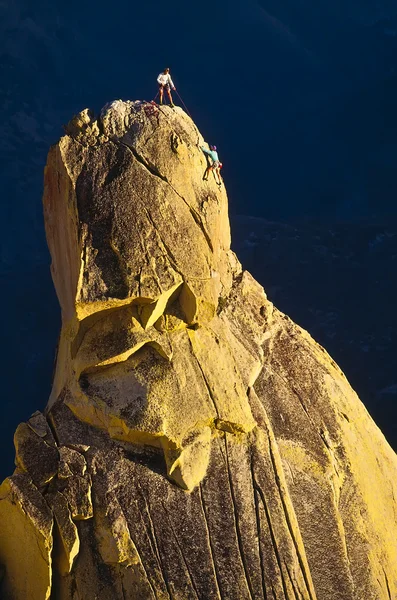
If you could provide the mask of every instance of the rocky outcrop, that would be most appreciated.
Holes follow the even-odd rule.
[[[46,168],[44,202],[47,237],[52,257],[52,273],[62,312],[62,326],[52,393],[44,415],[37,413],[15,431],[16,472],[0,486],[0,562],[4,567],[2,597],[14,600],[58,598],[63,600],[110,599],[226,599],[389,600],[397,595],[397,458],[340,371],[324,350],[268,301],[262,287],[244,270],[231,250],[226,193],[211,180],[202,181],[207,162],[199,146],[206,144],[194,125],[181,109],[159,108],[147,103],[117,101],[106,107],[98,119],[85,110],[68,124],[65,137],[51,149]]]

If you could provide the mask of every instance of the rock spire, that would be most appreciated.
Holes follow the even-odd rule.
[[[206,144],[193,122],[180,108],[156,107],[148,103],[116,101],[105,107],[97,119],[86,109],[66,125],[66,134],[50,151],[45,172],[44,210],[47,239],[52,258],[52,273],[63,316],[52,392],[44,414],[38,412],[15,430],[16,470],[0,487],[0,563],[3,567],[2,598],[13,600],[116,600],[217,600],[372,600],[397,598],[397,458],[334,362],[314,340],[269,302],[263,289],[241,265],[230,248],[227,196],[214,180],[202,181],[207,161],[200,147]]]

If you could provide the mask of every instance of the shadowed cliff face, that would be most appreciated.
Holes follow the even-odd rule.
[[[203,182],[206,160],[200,146],[206,145],[196,127],[181,109],[157,108],[147,103],[118,101],[104,108],[98,120],[85,110],[69,123],[66,135],[50,151],[46,168],[44,202],[47,238],[52,257],[52,274],[62,311],[62,327],[53,386],[45,417],[37,412],[15,432],[16,472],[0,487],[0,562],[4,567],[3,596],[10,599],[85,598],[265,599],[350,600],[392,598],[397,593],[396,506],[397,458],[335,364],[321,347],[268,301],[263,289],[231,253],[226,192],[213,181]]]

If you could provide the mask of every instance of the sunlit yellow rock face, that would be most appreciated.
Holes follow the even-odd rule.
[[[52,532],[53,520],[51,511],[43,497],[26,474],[16,474],[4,481],[0,488],[0,560],[5,568],[2,590],[2,597],[11,599],[28,598],[41,598],[46,600],[50,597],[52,573],[51,556],[53,543],[52,538]]]
[[[50,151],[45,174],[44,213],[54,281],[62,311],[62,326],[52,393],[44,415],[37,413],[15,431],[16,471],[0,488],[0,563],[3,567],[2,598],[14,600],[65,600],[226,599],[389,600],[397,598],[397,458],[332,359],[310,336],[272,306],[260,285],[241,266],[231,250],[226,193],[213,180],[203,181],[207,161],[200,147],[206,144],[192,121],[181,109],[159,108],[146,103],[117,101],[104,108],[98,120],[86,109],[66,126],[66,134]]]
[[[255,426],[240,370],[217,313],[220,298],[227,298],[240,268],[230,248],[230,235],[225,190],[202,180],[207,164],[200,146],[205,142],[190,119],[181,110],[157,109],[140,104],[116,102],[103,112],[100,128],[89,123],[89,114],[83,113],[79,122],[84,131],[79,131],[75,121],[66,129],[75,135],[65,137],[51,150],[47,164],[44,204],[47,221],[47,237],[53,260],[52,269],[63,317],[59,359],[50,406],[65,392],[65,403],[80,420],[106,431],[113,439],[163,449],[169,476],[185,489],[192,489],[203,477],[209,462],[211,439],[222,431],[248,434]],[[55,188],[62,176],[61,190]],[[92,139],[91,132],[103,132]]]

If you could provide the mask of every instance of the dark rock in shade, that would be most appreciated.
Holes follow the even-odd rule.
[[[14,436],[14,441],[16,452],[16,465],[19,470],[29,473],[34,483],[39,487],[48,483],[58,472],[59,457],[59,453],[51,433],[49,443],[44,439],[49,435],[47,434],[43,437],[39,435],[30,427],[29,422],[20,424],[17,429]]]
[[[18,426],[16,439],[18,473],[4,481],[0,489],[0,562],[6,567],[2,586],[6,598],[40,600],[52,597],[63,599],[223,599],[387,600],[397,595],[397,458],[334,362],[312,338],[269,302],[262,287],[244,270],[231,250],[226,195],[212,180],[202,181],[206,163],[200,147],[204,142],[192,121],[180,109],[156,108],[145,103],[116,101],[104,109],[97,121],[88,110],[75,117],[48,157],[44,202],[48,243],[52,254],[52,274],[62,310],[62,329],[53,388],[44,418],[36,413],[29,423]],[[25,531],[22,541],[30,555],[25,565],[17,562],[23,546],[11,533],[13,524]],[[31,459],[35,451],[46,459],[36,463]],[[32,568],[33,560],[39,560],[39,573]]]
[[[264,287],[272,302],[310,333],[331,355],[341,365],[351,384],[395,451],[397,450],[397,401],[395,340],[397,336],[397,315],[394,309],[394,300],[397,288],[397,229],[395,220],[390,219],[386,222],[370,220],[356,223],[348,222],[330,224],[325,222],[284,224],[251,217],[239,216],[232,219],[232,246],[242,263]]]

